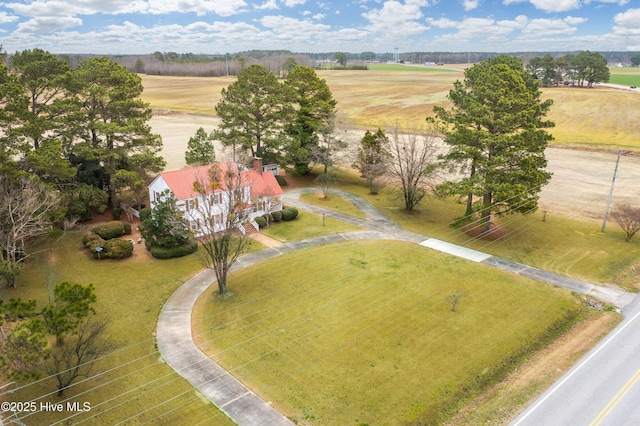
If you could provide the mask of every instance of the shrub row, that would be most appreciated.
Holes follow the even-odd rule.
[[[106,240],[94,233],[84,235],[82,241],[83,245],[89,249],[94,258],[100,258],[123,259],[132,256],[133,252],[133,244],[131,241],[118,239],[113,238],[113,239]],[[97,247],[101,247],[102,251],[98,252]]]
[[[151,246],[150,251],[153,257],[160,259],[167,259],[171,258],[182,257],[193,253],[198,250],[198,245],[197,241],[193,240],[189,240],[184,244],[179,246],[173,247]]]
[[[265,217],[263,216],[259,217],[257,217],[254,219],[255,221],[261,229],[266,227],[267,225],[267,221]]]
[[[287,221],[294,220],[298,215],[298,210],[294,208],[290,207],[282,210],[282,219],[283,221]]]
[[[294,208],[286,208],[280,211],[275,211],[256,218],[254,219],[255,221],[261,229],[265,227],[270,223],[277,223],[277,222],[293,220],[298,216],[298,210]]]
[[[131,234],[131,224],[127,222],[116,221],[112,221],[107,223],[98,225],[92,228],[92,232],[100,236],[103,240],[108,240],[119,237],[126,234]]]

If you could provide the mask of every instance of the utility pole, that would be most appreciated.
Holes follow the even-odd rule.
[[[602,226],[601,231],[603,233],[605,232],[605,228],[608,214],[611,202],[613,192],[615,183],[617,176],[618,167],[622,151],[619,150],[618,153],[616,164],[614,171],[612,182],[609,195]]]

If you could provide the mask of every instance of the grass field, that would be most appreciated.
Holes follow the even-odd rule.
[[[381,64],[367,64],[367,65],[371,71],[381,71],[422,72],[432,73],[449,72],[454,72],[459,74],[457,75],[462,75],[462,72],[459,70],[455,70],[448,68],[432,66],[415,65],[393,64],[394,63],[385,64],[379,63]]]
[[[294,222],[287,222],[273,223],[267,228],[261,230],[261,233],[282,242],[296,241],[315,237],[325,235],[360,230],[357,226],[352,225],[328,217],[324,218],[324,223],[322,216],[308,212],[301,212]]]
[[[463,79],[463,73],[443,68],[392,64],[387,66],[381,64],[368,71],[319,70],[317,75],[326,80],[338,104],[337,108],[341,126],[348,128],[369,129],[388,126],[396,122],[411,125],[423,123],[426,117],[432,115],[433,106],[448,106],[447,95],[455,79]],[[640,94],[632,92],[606,88],[588,89],[559,87],[542,89],[544,98],[550,98],[555,101],[548,118],[557,124],[551,131],[555,138],[553,144],[604,148],[640,149],[640,141],[637,137],[640,124],[637,119],[640,114]],[[234,77],[205,78],[149,76],[142,75],[144,90],[143,97],[154,109],[184,113],[215,115],[214,108],[220,98],[220,90],[235,81]],[[640,69],[621,69],[620,74],[612,74],[612,82],[619,78],[626,83],[631,79],[640,78]]]
[[[321,193],[311,193],[301,196],[301,200],[307,203],[323,207],[357,217],[362,218],[366,218],[366,216],[356,207],[349,201],[335,194],[329,194],[326,200]]]
[[[610,79],[609,83],[616,84],[631,86],[636,86],[637,88],[640,84],[640,73],[636,74],[613,74]]]
[[[606,233],[601,232],[601,222],[554,215],[545,216],[543,211],[525,216],[517,214],[493,219],[500,227],[500,238],[493,240],[477,240],[451,226],[455,218],[464,215],[464,206],[452,199],[425,198],[411,214],[407,214],[390,188],[385,188],[379,195],[373,196],[369,194],[363,180],[357,177],[356,173],[342,169],[334,169],[341,183],[340,189],[352,192],[366,199],[391,219],[406,229],[427,236],[442,239],[496,255],[504,258],[550,271],[595,283],[614,283],[634,291],[640,290],[640,238],[626,243],[624,232],[614,223],[609,223]]]
[[[407,243],[370,241],[341,243],[298,251],[232,274],[236,298],[216,299],[211,291],[204,293],[197,305],[194,327],[201,348],[293,420],[305,424],[437,424],[455,412],[459,406],[513,369],[523,357],[568,326],[585,309],[570,292],[544,285]],[[454,294],[461,296],[454,313],[447,298]],[[281,271],[306,271],[302,274],[285,273]]]

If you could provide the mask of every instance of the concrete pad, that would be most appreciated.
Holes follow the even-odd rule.
[[[464,247],[456,245],[440,240],[433,238],[431,238],[420,243],[420,245],[439,251],[459,257],[476,262],[481,262],[493,256],[489,254]]]

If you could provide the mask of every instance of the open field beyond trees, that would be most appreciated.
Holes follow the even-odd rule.
[[[305,424],[436,424],[447,418],[469,399],[499,380],[534,351],[542,348],[584,314],[585,305],[569,292],[449,256],[410,243],[369,241],[365,242],[347,242],[297,251],[233,273],[234,298],[216,299],[212,289],[201,295],[194,317],[194,330],[202,350],[293,420]],[[450,299],[453,295],[460,298],[454,313]]]
[[[423,124],[425,118],[432,115],[433,106],[444,106],[448,103],[446,97],[454,81],[463,79],[463,72],[449,69],[406,65],[404,71],[399,71],[397,65],[390,69],[376,69],[365,71],[317,70],[318,76],[326,80],[336,100],[342,127],[374,130],[391,124],[397,121],[402,124]],[[551,131],[555,138],[553,144],[565,146],[582,146],[613,149],[640,149],[640,141],[637,136],[640,130],[640,93],[599,86],[591,89],[568,87],[543,88],[543,99],[550,98],[555,100],[548,118],[557,124]],[[220,98],[220,90],[235,81],[235,77],[216,77],[212,78],[152,76],[142,75],[144,90],[142,97],[157,113],[161,110],[214,117],[214,108]],[[640,78],[640,69],[628,69],[617,78],[617,69],[612,69],[613,79],[620,78],[627,79]]]

